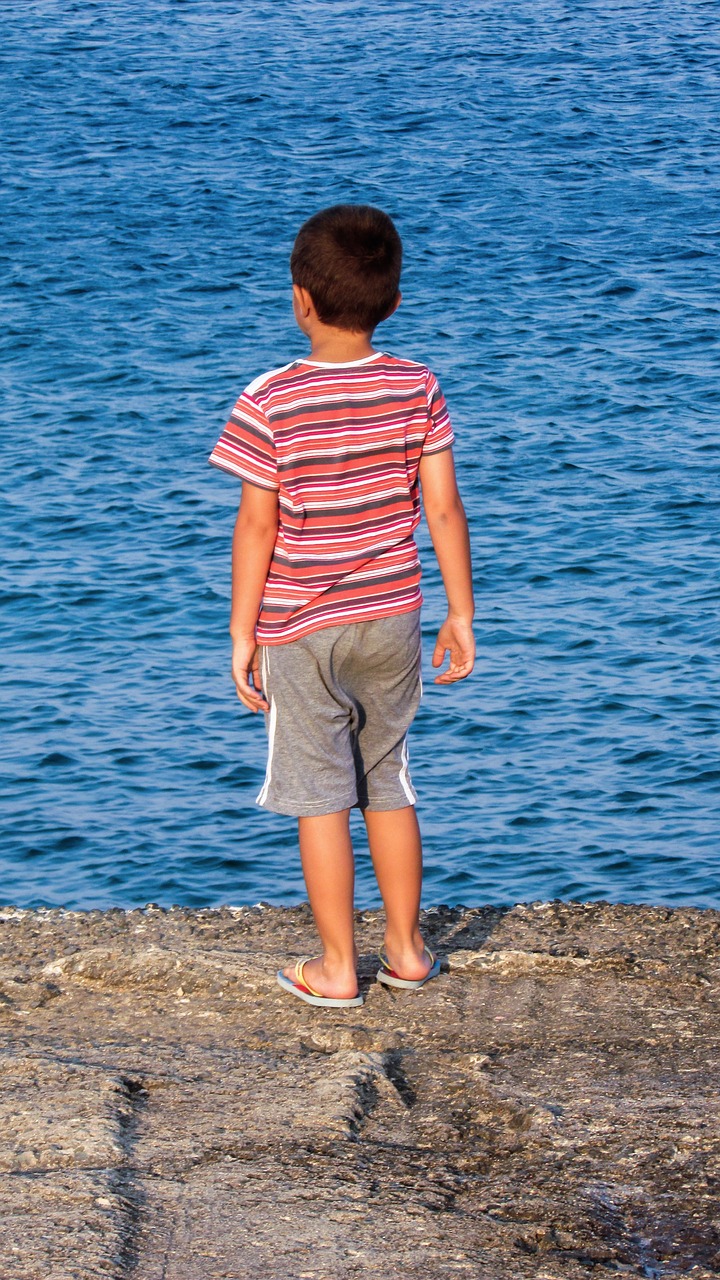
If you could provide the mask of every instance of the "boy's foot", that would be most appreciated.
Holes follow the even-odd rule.
[[[298,967],[302,969],[299,985],[303,986],[315,997],[337,1000],[356,1000],[359,994],[358,989],[357,975],[354,969],[350,971],[330,969],[323,956],[299,962],[297,965],[289,966],[282,971],[282,976],[293,985],[298,985]]]
[[[416,950],[405,954],[402,962],[394,960],[395,952],[392,961],[387,952],[380,954],[381,967],[376,976],[378,981],[386,985],[409,990],[417,989],[433,978],[439,975],[441,968],[440,962],[427,947],[419,955]]]

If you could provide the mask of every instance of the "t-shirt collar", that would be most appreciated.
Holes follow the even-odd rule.
[[[369,356],[356,360],[344,362],[337,362],[315,361],[308,359],[302,359],[300,363],[322,368],[347,368],[364,365],[379,359],[385,354],[381,351],[373,353]]]

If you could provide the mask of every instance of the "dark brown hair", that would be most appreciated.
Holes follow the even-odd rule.
[[[386,213],[372,206],[344,204],[322,210],[310,217],[300,228],[291,255],[292,282],[309,291],[321,322],[356,332],[371,332],[391,311],[398,292],[402,259],[402,243],[392,220]]]

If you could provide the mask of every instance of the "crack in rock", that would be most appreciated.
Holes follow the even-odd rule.
[[[148,1094],[141,1080],[123,1074],[115,1088],[121,1099],[117,1112],[117,1133],[122,1155],[121,1161],[109,1174],[108,1189],[119,1209],[120,1216],[119,1231],[120,1237],[116,1260],[118,1270],[115,1280],[123,1280],[137,1271],[141,1260],[139,1241],[146,1197],[142,1179],[135,1165],[135,1149],[139,1139],[143,1112],[147,1103]]]

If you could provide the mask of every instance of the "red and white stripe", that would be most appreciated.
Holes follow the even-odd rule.
[[[209,461],[245,481],[279,492],[279,530],[257,626],[257,641],[264,645],[283,644],[320,628],[411,611],[421,605],[420,567],[413,535],[420,519],[418,470],[421,454],[449,448],[454,438],[445,401],[434,374],[421,364],[379,353],[360,361],[331,366],[300,359],[255,379],[241,394]]]

